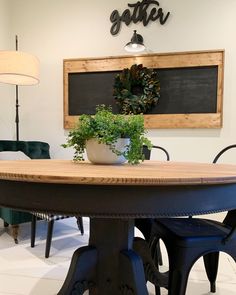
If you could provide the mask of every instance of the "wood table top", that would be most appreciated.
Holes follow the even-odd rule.
[[[81,184],[104,185],[180,185],[213,184],[236,183],[236,165],[222,164],[214,164],[182,162],[173,162],[145,161],[138,165],[123,164],[121,165],[95,165],[88,162],[80,162],[76,163],[69,160],[34,160],[0,161],[0,179],[5,180],[32,182],[56,183],[67,184]]]

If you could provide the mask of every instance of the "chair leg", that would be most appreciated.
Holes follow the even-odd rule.
[[[169,260],[169,278],[168,291],[168,295],[185,295],[186,293],[187,284],[190,271],[195,261],[199,258],[198,251],[195,251],[195,248],[184,248],[176,246],[175,244],[174,248],[170,243],[167,247],[168,254]]]
[[[155,246],[154,250],[152,244],[150,248],[151,252],[151,255],[153,259],[154,263],[158,270],[159,270],[159,265],[163,265],[162,256],[160,246],[160,240],[158,239],[157,238],[154,242]],[[155,285],[155,295],[161,295],[161,292],[160,287]]]
[[[160,245],[160,240],[158,240],[157,245],[157,251],[158,259],[157,257],[158,263],[161,267],[163,265],[163,261],[162,256]]]
[[[18,224],[14,224],[16,225],[12,225],[11,231],[12,229],[12,235],[15,243],[18,244],[18,240],[19,226]]]
[[[215,293],[216,291],[216,279],[218,270],[219,256],[219,252],[214,252],[212,253],[208,253],[208,254],[203,256],[204,262],[205,267],[208,279],[210,282],[210,292]]]
[[[153,259],[156,266],[157,268],[158,266],[159,265],[163,265],[162,255],[160,245],[160,239],[158,237],[154,237],[150,239],[149,245],[151,253],[151,255]]]
[[[5,220],[4,223],[4,227],[8,227],[9,225]]]
[[[175,272],[169,274],[170,276],[169,280],[170,280],[168,291],[168,295],[184,295],[186,294],[186,290],[188,279],[189,271],[184,271],[180,270],[182,271],[173,271]]]
[[[155,295],[161,295],[160,288],[161,287],[155,286]]]
[[[32,214],[31,229],[31,247],[33,248],[35,246],[35,242],[36,228],[36,224],[37,218],[36,216]]]
[[[54,223],[54,220],[50,220],[48,223],[47,238],[46,243],[45,258],[48,258],[49,256],[51,244],[52,239],[52,235]]]
[[[77,221],[77,223],[78,227],[81,232],[82,236],[84,234],[84,230],[83,221],[82,217],[78,217],[80,216],[76,217]]]

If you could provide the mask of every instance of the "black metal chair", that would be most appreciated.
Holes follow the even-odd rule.
[[[137,218],[136,220],[135,218],[135,227],[137,227],[142,233],[146,241],[149,242],[150,240],[151,231],[153,220],[152,218],[144,218],[146,219],[141,218]],[[152,148],[153,149],[161,150],[164,156],[165,160],[170,161],[170,157],[169,154],[166,149],[160,146],[153,145]],[[152,150],[150,150],[146,147],[148,146],[143,146],[143,153],[145,157],[146,160],[150,160]],[[158,261],[159,265],[162,265],[162,258],[160,248],[160,246],[158,242],[157,247],[159,246],[159,251],[155,252],[158,253]]]
[[[215,292],[217,288],[215,284],[218,270],[219,252],[223,251],[227,253],[236,260],[236,209],[228,212],[223,222],[200,218],[165,218],[155,219],[152,225],[151,240],[150,247],[152,255],[159,252],[159,239],[162,239],[167,249],[169,260],[169,276],[168,283],[169,295],[185,295],[189,273],[194,263],[203,255],[207,276],[210,282],[210,288],[211,292]],[[216,163],[222,154],[223,154],[228,150],[236,147],[236,145],[230,145],[219,152],[214,159],[212,163]],[[160,294],[160,287],[156,285],[156,294]],[[154,260],[155,263],[158,268],[158,261]]]

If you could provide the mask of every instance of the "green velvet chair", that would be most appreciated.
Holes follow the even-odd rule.
[[[27,222],[31,222],[31,247],[35,247],[35,242],[36,222],[38,218],[48,221],[48,227],[46,243],[45,257],[48,258],[50,251],[52,236],[54,221],[66,218],[70,218],[71,216],[56,215],[48,213],[43,213],[35,212],[29,213],[18,211],[8,208],[0,208],[0,218],[2,218],[4,222],[5,227],[11,224],[12,228],[12,235],[16,243],[18,243],[17,239],[18,235],[19,224]],[[32,159],[50,159],[49,148],[49,144],[44,142],[36,141],[20,141],[0,140],[0,152],[23,152],[27,156]],[[77,220],[77,224],[82,236],[84,232],[83,223],[83,219],[79,216],[75,216]]]
[[[24,141],[4,140],[0,140],[0,152],[16,151],[20,151],[32,159],[50,159],[49,148],[49,144],[44,142],[36,141]],[[12,225],[12,234],[15,241],[17,244],[18,240],[17,240],[19,224],[27,222],[31,222],[33,216],[29,213],[18,211],[8,208],[0,208],[0,218],[2,218],[4,222],[4,226]]]

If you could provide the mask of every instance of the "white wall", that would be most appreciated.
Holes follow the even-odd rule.
[[[9,25],[9,2],[6,0],[0,0],[0,36],[0,40],[1,50],[5,45],[6,47],[9,37],[9,29],[8,31]]]
[[[2,84],[0,82],[0,139],[10,138],[13,131],[14,133],[13,126],[9,125],[9,122],[15,121],[14,114],[14,109],[13,111],[14,105],[14,90],[11,86]],[[0,50],[8,48],[10,38],[9,33],[10,29],[9,4],[9,0],[0,0]],[[9,136],[10,133],[10,137]]]
[[[234,78],[236,74],[236,20],[235,16],[236,6],[236,0],[206,0],[202,1],[188,0],[159,0],[164,11],[171,11],[171,16],[165,25],[161,26],[156,22],[145,27],[141,24],[131,24],[128,28],[123,24],[120,32],[116,37],[110,34],[110,24],[109,16],[114,9],[122,11],[127,7],[127,3],[137,1],[117,0],[90,1],[76,0],[0,0],[0,29],[11,41],[11,47],[3,48],[10,43],[0,40],[1,49],[13,49],[15,34],[19,36],[19,49],[37,55],[41,62],[41,79],[39,85],[20,87],[20,127],[22,140],[42,140],[50,143],[52,158],[68,158],[72,157],[72,151],[61,149],[60,144],[65,142],[67,133],[63,128],[63,72],[62,65],[63,59],[69,58],[92,57],[118,55],[124,55],[123,45],[131,39],[133,29],[137,29],[138,33],[142,34],[150,52],[166,52],[220,49],[225,49],[224,124],[222,129],[186,129],[150,130],[149,135],[154,144],[162,145],[168,149],[173,160],[180,161],[205,161],[210,162],[217,151],[225,145],[236,142],[236,135],[234,131],[236,120],[235,112],[236,106],[236,89],[234,85]],[[1,98],[0,119],[0,139],[14,138],[14,108],[9,102],[14,103],[14,91],[10,92],[8,98]],[[7,28],[8,22],[1,19],[8,7],[10,11],[9,15],[11,26]],[[5,89],[9,90],[9,86],[0,84],[0,96]]]

